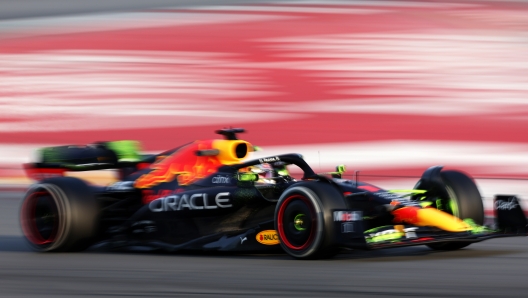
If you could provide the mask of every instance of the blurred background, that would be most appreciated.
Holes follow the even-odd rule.
[[[31,183],[24,175],[20,164],[29,161],[36,147],[125,139],[140,140],[147,152],[159,152],[192,140],[213,138],[215,129],[232,126],[246,128],[245,139],[263,148],[256,156],[300,152],[316,170],[326,171],[345,163],[350,173],[360,170],[360,179],[376,183],[385,188],[411,188],[425,169],[438,164],[466,171],[476,178],[488,208],[494,193],[515,193],[528,198],[528,95],[528,3],[517,1],[221,1],[154,0],[150,1],[65,1],[61,0],[11,1],[2,0],[0,13],[0,188],[21,189]]]

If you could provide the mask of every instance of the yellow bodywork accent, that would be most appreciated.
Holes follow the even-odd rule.
[[[253,146],[248,142],[241,140],[214,140],[212,144],[212,148],[219,150],[219,154],[216,156],[222,164],[227,165],[240,163],[242,160],[248,156],[248,153],[253,151]],[[245,144],[246,150],[245,155],[237,158],[236,150],[237,146],[244,146]]]
[[[423,226],[434,226],[446,231],[453,232],[462,232],[472,230],[472,227],[460,219],[452,215],[434,208],[424,208],[417,211],[418,223],[417,221],[416,225]]]

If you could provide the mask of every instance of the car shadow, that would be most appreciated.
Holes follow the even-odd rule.
[[[416,260],[434,260],[478,258],[484,258],[519,254],[527,251],[512,248],[496,249],[480,249],[477,247],[470,247],[453,251],[436,251],[424,246],[417,246],[413,247],[387,249],[373,250],[368,251],[360,250],[344,250],[332,258],[316,261],[331,262],[341,262],[345,261],[356,262],[396,262]],[[91,248],[87,253],[103,253],[136,255],[165,256],[172,255],[176,257],[201,258],[247,259],[286,260],[295,260],[291,257],[283,252],[271,253],[246,253],[224,252],[187,252],[142,251],[128,250],[113,251],[104,249],[95,249]]]
[[[346,251],[336,256],[334,260],[344,261],[344,260],[364,262],[396,262],[416,260],[429,260],[452,259],[485,258],[517,254],[527,252],[524,250],[520,250],[511,248],[497,249],[480,249],[477,247],[469,247],[452,251],[443,251],[433,250],[425,246],[417,246],[412,247],[389,249],[384,249],[368,251]]]
[[[0,252],[26,252],[31,251],[31,248],[23,236],[2,236],[4,235],[0,236]]]
[[[526,250],[519,249],[512,247],[494,247],[491,250],[490,247],[480,248],[477,246],[470,246],[466,248],[453,251],[436,251],[424,246],[415,246],[411,247],[373,250],[366,251],[364,250],[355,250],[345,249],[332,258],[318,261],[341,262],[345,261],[358,262],[397,262],[415,260],[460,259],[475,258],[484,258],[517,254],[522,253],[526,253]],[[113,254],[134,255],[165,256],[172,255],[176,257],[223,258],[250,259],[287,260],[295,260],[284,252],[270,253],[251,253],[219,252],[213,251],[209,252],[195,251],[166,252],[157,250],[151,251],[129,249],[111,250],[104,246],[91,246],[88,250],[78,253],[95,254]],[[0,252],[32,252],[32,249],[23,236],[0,236]]]

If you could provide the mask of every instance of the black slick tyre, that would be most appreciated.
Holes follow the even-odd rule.
[[[275,227],[279,236],[280,244],[284,251],[294,258],[301,259],[307,259],[328,258],[333,256],[338,253],[339,249],[335,244],[334,237],[332,214],[332,210],[346,208],[344,200],[339,192],[335,187],[327,183],[319,182],[301,182],[286,190],[281,196],[277,204],[275,212]]]
[[[27,192],[22,203],[20,214],[20,221],[23,233],[28,242],[36,251],[47,252],[63,252],[84,250],[92,244],[97,232],[98,210],[97,203],[90,187],[82,180],[69,177],[60,177],[45,180],[32,186]]]
[[[458,171],[449,170],[440,172],[440,174],[443,184],[436,192],[438,196],[437,208],[453,215],[461,219],[472,219],[477,225],[483,225],[484,221],[484,209],[481,195],[474,181],[467,175]],[[467,242],[446,242],[429,244],[427,246],[435,250],[453,250],[460,249],[471,244]],[[415,188],[420,189],[420,181]]]

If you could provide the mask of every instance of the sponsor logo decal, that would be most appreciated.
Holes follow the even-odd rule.
[[[280,161],[280,158],[276,156],[277,157],[273,157],[263,158],[259,159],[259,162],[262,163],[268,163],[273,162]]]
[[[243,242],[247,240],[247,237],[242,237],[244,238],[240,237],[241,241],[241,244],[243,244]]]
[[[204,193],[176,195],[169,195],[169,196],[157,199],[149,203],[149,207],[150,211],[154,212],[177,211],[186,210],[184,209],[193,210],[218,209],[219,208],[228,208],[232,207],[229,196],[230,196],[230,192],[223,192],[217,194],[214,199],[214,203],[208,196],[208,194]]]
[[[119,181],[107,187],[107,190],[112,191],[128,191],[133,189],[133,181]]]
[[[280,243],[278,235],[276,231],[274,230],[265,230],[263,231],[262,231],[256,235],[256,240],[260,243],[266,245],[276,245]]]
[[[339,222],[359,221],[362,220],[362,212],[360,211],[334,211],[333,214],[334,221]]]
[[[495,203],[495,209],[498,210],[512,210],[518,207],[519,205],[516,199],[517,198],[513,196],[509,198],[508,201],[498,200]]]
[[[389,192],[377,192],[374,194],[382,198],[396,200],[402,199],[403,198],[399,196]]]
[[[212,183],[215,184],[230,184],[231,182],[231,181],[230,177],[226,176],[217,175],[219,176],[214,176],[212,179]]]
[[[379,191],[381,192],[375,192],[374,195],[384,199],[390,200],[392,201],[388,204],[395,206],[400,204],[404,206],[414,206],[421,207],[420,203],[413,201],[409,200],[408,198],[402,197],[392,193],[383,191],[384,192]]]

